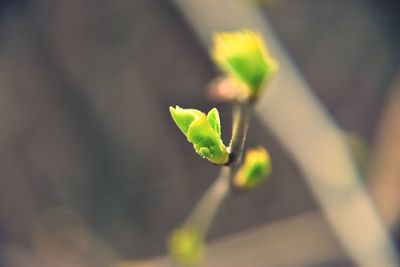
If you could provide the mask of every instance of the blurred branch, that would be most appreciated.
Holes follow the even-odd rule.
[[[391,89],[392,93],[388,97],[387,105],[384,109],[375,140],[373,160],[374,163],[370,180],[370,190],[383,219],[388,226],[392,226],[399,220],[400,204],[400,144],[400,72],[393,84]]]
[[[231,175],[231,171],[230,167],[223,166],[221,169],[220,173],[218,177],[203,196],[188,218],[184,224],[187,225],[196,226],[203,237],[207,232],[211,223],[224,199],[225,199],[229,192],[229,188]]]

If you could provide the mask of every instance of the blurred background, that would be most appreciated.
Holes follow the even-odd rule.
[[[132,260],[132,266],[151,266],[164,263],[165,241],[170,231],[182,222],[217,176],[219,169],[198,157],[173,123],[168,112],[168,106],[193,107],[205,111],[217,105],[221,114],[223,138],[228,144],[231,124],[231,106],[213,103],[205,97],[205,87],[219,74],[209,59],[207,50],[179,6],[179,1],[155,0],[34,0],[1,0],[0,8],[0,267],[111,266],[122,260]],[[319,99],[348,137],[362,181],[385,225],[394,247],[399,246],[400,178],[400,12],[398,0],[298,0],[252,1],[240,0],[259,10],[275,32],[285,50]],[[222,206],[209,232],[210,266],[357,266],[338,240],[324,216],[319,212],[320,205],[297,166],[276,138],[256,117],[252,122],[246,147],[264,145],[269,149],[273,163],[273,173],[266,185],[247,194],[230,196]],[[238,265],[229,265],[219,258],[239,256],[242,251],[248,256]],[[268,265],[261,255],[270,255],[276,265]],[[256,254],[246,254],[244,246]]]

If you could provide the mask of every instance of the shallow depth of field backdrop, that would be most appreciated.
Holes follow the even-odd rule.
[[[181,223],[218,174],[218,168],[199,158],[177,130],[169,115],[168,105],[176,105],[208,110],[216,104],[206,100],[204,88],[218,74],[201,40],[178,6],[180,1],[154,0],[57,0],[2,0],[0,4],[0,267],[111,266],[121,260],[147,260],[162,259],[166,252],[165,241],[170,231]],[[396,1],[360,0],[339,1],[335,0],[266,0],[257,5],[262,14],[274,30],[282,45],[321,102],[343,130],[355,135],[367,170],[363,182],[377,204],[385,221],[390,220],[388,232],[393,241],[399,240],[400,171],[395,169],[393,173],[379,172],[379,163],[388,171],[396,161],[400,166],[400,111],[385,112],[400,103],[399,91],[400,49],[400,8]],[[263,251],[263,244],[270,249],[276,244],[276,266],[356,266],[331,230],[329,224],[319,212],[319,205],[298,168],[276,138],[256,117],[249,130],[248,146],[264,145],[269,149],[273,164],[273,173],[265,185],[247,194],[231,196],[223,205],[209,232],[210,252],[214,243],[236,235],[269,231],[268,238],[250,249]],[[217,103],[221,114],[223,139],[228,140],[230,133],[230,108]],[[313,245],[318,258],[312,254],[296,255]],[[241,251],[236,247],[231,249],[232,255],[240,255]],[[266,266],[261,262],[253,262],[246,266]],[[374,171],[386,177],[381,180],[374,176]],[[304,262],[290,262],[292,256]],[[290,221],[303,222],[290,227]],[[316,227],[301,230],[308,224]],[[228,248],[222,254],[229,258]]]

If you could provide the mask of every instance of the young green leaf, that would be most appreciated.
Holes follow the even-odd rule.
[[[174,107],[176,108],[170,107],[169,106],[170,113],[174,121],[180,130],[186,135],[187,135],[188,129],[191,123],[195,120],[205,115],[201,112],[197,110],[193,109],[183,109],[178,106]]]
[[[225,164],[228,160],[228,154],[226,148],[221,139],[220,134],[214,130],[211,126],[208,120],[204,117],[197,120],[193,121],[189,128],[187,137],[188,141],[192,143],[197,153],[204,158],[206,158],[212,162],[216,164]]]
[[[207,119],[210,124],[210,126],[214,129],[217,134],[221,135],[221,130],[220,119],[218,111],[216,108],[213,108],[213,109],[209,111],[207,115]]]
[[[225,73],[237,81],[240,88],[244,88],[249,96],[253,96],[257,95],[266,82],[277,72],[278,66],[276,61],[270,57],[266,46],[260,34],[249,30],[242,30],[235,32],[230,32],[215,34],[214,39],[214,45],[212,48],[211,55],[217,66]]]
[[[228,161],[229,157],[227,150],[221,139],[221,129],[218,111],[215,108],[210,111],[207,116],[200,111],[193,109],[184,109],[177,107],[176,108],[170,107],[170,112],[173,119],[179,128],[185,135],[190,143],[192,143],[195,150],[202,158],[205,158],[216,164],[224,164]]]

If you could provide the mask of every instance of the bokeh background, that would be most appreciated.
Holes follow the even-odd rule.
[[[218,174],[218,168],[199,158],[174,125],[168,113],[168,106],[177,105],[207,110],[216,105],[205,97],[205,88],[218,74],[202,44],[174,1],[160,0],[56,0],[1,0],[0,12],[0,266],[9,267],[42,266],[109,266],[122,259],[141,260],[157,258],[166,253],[165,241],[170,231],[182,222]],[[314,92],[344,131],[355,134],[363,149],[362,156],[369,159],[362,162],[370,173],[379,173],[371,162],[390,162],[400,162],[400,112],[393,107],[400,106],[399,96],[400,82],[396,80],[400,65],[400,8],[396,0],[348,0],[275,0],[249,3],[260,9]],[[237,234],[308,214],[318,213],[319,206],[294,163],[272,134],[255,117],[250,128],[247,146],[266,145],[272,157],[274,171],[266,185],[248,194],[230,196],[222,206],[210,230],[209,238],[211,242]],[[398,217],[400,202],[393,189],[400,194],[400,170],[395,168],[384,183],[367,174],[364,182],[386,217],[391,217],[390,235],[398,241]],[[301,263],[292,266],[354,266],[335,238],[324,218],[318,218],[324,226],[322,231],[338,254],[317,263]],[[217,104],[223,124],[223,138],[227,144],[230,135],[230,105]],[[246,266],[265,266],[253,263]],[[382,188],[374,194],[374,187]],[[382,153],[390,158],[381,159]]]

